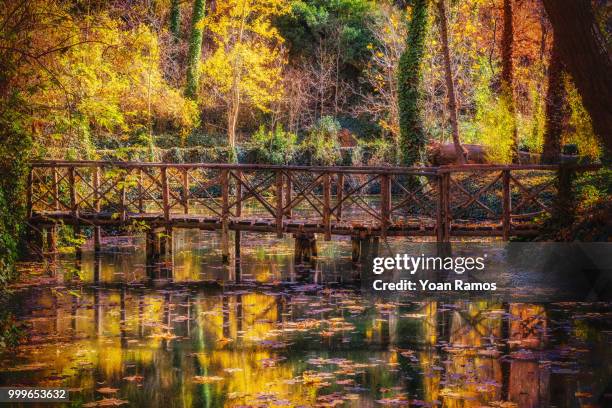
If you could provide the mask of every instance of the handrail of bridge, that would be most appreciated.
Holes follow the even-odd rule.
[[[492,234],[502,235],[506,239],[521,228],[519,224],[536,220],[543,214],[551,214],[565,206],[560,200],[569,192],[567,172],[598,170],[601,165],[553,164],[500,165],[482,164],[452,165],[433,167],[313,166],[206,163],[160,163],[113,161],[78,161],[46,160],[31,162],[28,193],[29,214],[65,216],[78,221],[85,213],[100,222],[98,215],[113,208],[118,215],[117,222],[124,222],[135,214],[151,214],[145,201],[150,200],[167,224],[177,217],[176,209],[190,215],[190,204],[199,203],[215,214],[226,230],[231,218],[241,218],[243,203],[250,199],[259,204],[277,232],[281,235],[288,222],[295,222],[291,212],[304,203],[313,214],[310,223],[321,217],[326,237],[330,238],[333,226],[342,224],[346,219],[343,208],[350,204],[359,209],[365,223],[374,224],[382,237],[400,228],[405,234],[428,230],[442,240],[447,240],[456,226],[485,219],[497,223]],[[434,221],[429,227],[410,227],[405,223],[416,217]],[[374,205],[366,201],[366,195],[373,190],[379,201]],[[125,169],[118,175],[113,169]]]

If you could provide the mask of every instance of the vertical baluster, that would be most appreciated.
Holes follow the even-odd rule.
[[[32,203],[33,197],[33,175],[34,169],[35,168],[31,167],[29,168],[27,181],[28,179],[27,196],[27,214],[28,218],[32,218],[33,206],[33,201]]]
[[[438,174],[436,177],[438,198],[436,204],[436,238],[438,242],[442,242],[444,239],[444,198],[445,194],[444,183],[444,179],[443,175]]]
[[[276,224],[277,235],[280,239],[283,235],[283,174],[281,170],[277,170],[276,173]]]
[[[74,165],[68,168],[69,183],[70,191],[69,190],[70,200],[70,206],[71,212],[73,217],[78,217],[78,212],[76,198],[76,188],[75,169]]]
[[[444,210],[443,209],[444,216],[444,220],[443,224],[444,228],[443,241],[446,242],[450,241],[451,228],[452,214],[450,206],[451,202],[451,196],[450,183],[451,173],[449,172],[443,174],[444,190],[444,198],[443,202]]]
[[[222,169],[220,175],[221,179],[222,205],[221,233],[222,261],[225,263],[229,261],[229,173],[227,169]]]
[[[325,231],[325,240],[331,240],[331,189],[330,174],[326,172],[323,177],[324,208],[323,209],[323,220]]]
[[[292,196],[292,185],[291,172],[292,171],[288,170],[286,175],[285,188],[285,200],[284,204],[287,208],[285,212],[285,216],[288,218],[292,218],[292,210],[291,206]]]
[[[167,177],[167,166],[163,166],[161,169],[162,194],[163,210],[164,216],[164,220],[169,223],[170,218],[169,195],[169,187]]]
[[[344,173],[340,172],[342,173],[338,173],[337,177],[336,198],[337,198],[336,203],[337,201],[336,217],[338,221],[341,221],[342,217],[342,212],[344,189]]]
[[[502,209],[503,213],[502,217],[503,236],[503,240],[506,241],[509,239],[511,231],[511,203],[510,180],[510,171],[506,169],[507,170],[503,170],[503,180],[502,203]]]
[[[391,196],[390,198],[391,191],[390,184],[391,180],[389,174],[381,174],[380,179],[381,187],[380,185],[381,203],[381,237],[385,239],[387,235],[387,231],[390,224]]]
[[[60,208],[59,193],[58,178],[57,169],[56,167],[52,167],[53,192],[53,207],[57,212]]]
[[[236,184],[236,217],[241,217],[242,203],[242,184],[241,182],[242,178],[242,174],[241,170],[235,170]]]
[[[120,216],[122,221],[125,222],[127,219],[127,214],[126,193],[126,189],[127,179],[129,175],[129,171],[130,170],[126,169],[122,176],[122,178],[119,182],[121,183],[120,192]]]
[[[138,167],[138,211],[140,214],[144,213],[144,180],[143,171],[142,167]]]
[[[190,195],[189,186],[188,172],[189,168],[183,168],[182,176],[183,188],[183,200],[184,214],[188,214],[189,212],[189,193]]]

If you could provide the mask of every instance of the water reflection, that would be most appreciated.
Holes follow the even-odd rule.
[[[291,240],[262,236],[245,240],[239,266],[241,279],[236,279],[236,262],[222,266],[213,233],[184,232],[175,242],[173,278],[177,284],[158,287],[141,285],[148,275],[137,239],[116,239],[114,250],[103,253],[98,262],[86,247],[82,256],[80,278],[91,283],[97,267],[102,283],[124,282],[128,285],[63,285],[74,277],[66,262],[58,272],[58,284],[16,292],[9,306],[27,328],[28,340],[0,361],[0,385],[60,386],[72,389],[73,406],[127,403],[141,407],[260,406],[342,406],[545,407],[604,406],[609,403],[610,341],[612,308],[607,304],[506,304],[487,301],[376,303],[361,296],[356,289],[342,283],[351,282],[350,242],[321,243],[316,265],[292,266]],[[221,283],[195,286],[186,282],[217,279]]]

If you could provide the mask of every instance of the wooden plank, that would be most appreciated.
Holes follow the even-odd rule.
[[[73,167],[69,167],[69,183],[70,205],[70,209],[74,217],[78,217],[78,212],[76,196],[76,188],[75,171],[75,167],[71,166]]]
[[[287,174],[285,178],[285,196],[284,201],[286,205],[285,215],[288,219],[292,217],[292,205],[291,207],[292,199],[292,179],[289,171]]]

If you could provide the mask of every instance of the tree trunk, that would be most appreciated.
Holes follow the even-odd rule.
[[[518,151],[519,147],[518,139],[518,135],[516,123],[516,111],[513,92],[513,45],[514,40],[513,23],[513,17],[512,0],[503,0],[503,26],[501,50],[502,58],[502,63],[501,86],[502,97],[506,98],[510,112],[513,118],[512,132],[513,146],[513,161],[518,161],[519,156]]]
[[[542,159],[542,163],[555,163],[559,161],[561,150],[561,135],[563,128],[563,123],[565,99],[565,89],[563,81],[563,65],[561,59],[557,35],[553,33],[553,45],[550,58],[548,77],[548,87],[546,99],[546,126],[544,136]]]
[[[173,36],[174,42],[178,42],[180,35],[180,4],[179,0],[172,0],[171,4],[170,19],[170,30]]]
[[[416,0],[413,3],[412,16],[409,26],[406,42],[406,49],[400,57],[398,75],[398,97],[400,128],[400,139],[402,158],[402,163],[409,166],[415,164],[422,156],[426,142],[426,137],[422,128],[419,106],[420,95],[421,65],[424,53],[424,44],[427,28],[428,0]]]
[[[192,20],[191,35],[189,45],[187,73],[187,83],[185,91],[185,95],[191,99],[195,99],[197,94],[199,82],[199,75],[203,30],[201,25],[205,15],[205,0],[194,0]]]
[[[595,20],[590,0],[544,0],[544,5],[558,40],[561,57],[566,70],[570,73],[582,98],[584,105],[591,117],[594,130],[606,148],[608,156],[612,151],[612,96],[612,60],[604,39]]]
[[[444,56],[445,66],[445,73],[448,102],[448,107],[450,114],[450,119],[452,131],[452,138],[456,153],[458,163],[462,164],[466,163],[466,153],[461,145],[459,132],[458,121],[457,107],[450,55],[448,24],[446,14],[446,9],[444,0],[439,0],[437,3],[438,10],[442,44],[442,48]]]

